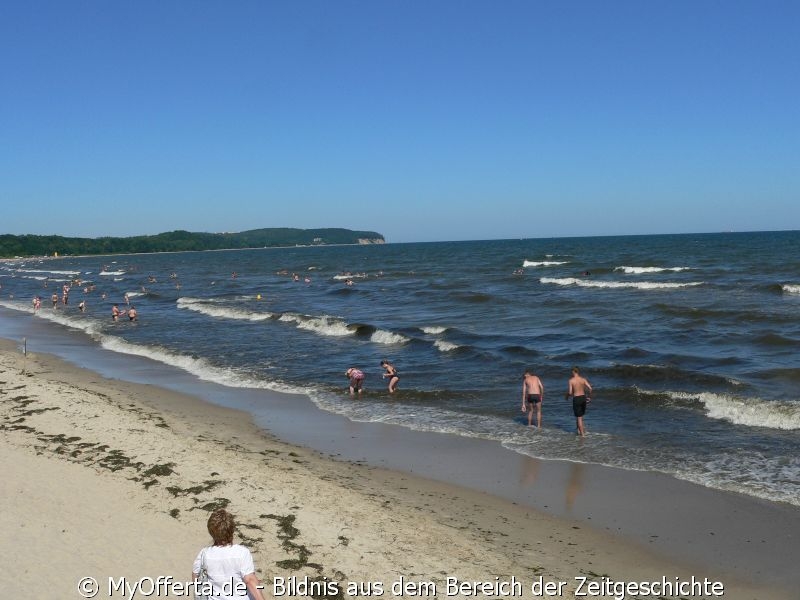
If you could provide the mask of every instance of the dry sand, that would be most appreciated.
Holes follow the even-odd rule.
[[[674,564],[635,543],[484,494],[401,473],[333,459],[274,439],[256,427],[245,413],[208,404],[201,400],[152,386],[107,379],[48,355],[23,355],[13,342],[0,341],[0,465],[3,473],[0,553],[13,568],[2,589],[10,597],[52,595],[79,599],[78,581],[91,576],[99,582],[98,598],[131,597],[120,589],[109,594],[108,578],[133,584],[143,578],[171,577],[178,582],[189,580],[192,560],[209,539],[204,526],[210,510],[225,506],[238,517],[238,539],[252,550],[267,597],[272,597],[274,577],[307,577],[337,582],[345,598],[348,582],[381,582],[384,597],[393,597],[392,584],[401,580],[435,582],[438,597],[446,597],[446,577],[469,581],[519,580],[523,598],[539,597],[529,588],[533,581],[564,582],[558,597],[573,598],[581,576],[600,582],[604,576],[616,581],[687,580],[692,576],[724,582],[726,599],[787,598],[786,592],[736,581],[727,574],[701,572],[685,564]],[[190,597],[165,588],[149,597]],[[503,594],[493,593],[476,597],[495,598]],[[148,597],[145,589],[134,597]]]

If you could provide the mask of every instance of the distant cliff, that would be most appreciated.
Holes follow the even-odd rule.
[[[121,254],[254,248],[282,246],[345,244],[385,244],[385,238],[377,232],[359,231],[337,228],[311,229],[277,228],[266,228],[234,233],[202,233],[183,231],[175,231],[146,236],[124,237],[76,238],[57,236],[23,235],[0,235],[0,256],[5,257],[23,256]]]

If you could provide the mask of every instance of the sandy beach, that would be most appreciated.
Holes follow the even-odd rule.
[[[238,517],[238,539],[252,549],[267,596],[310,596],[305,589],[273,587],[282,581],[335,583],[341,598],[371,587],[373,595],[397,596],[397,583],[433,582],[437,597],[448,597],[447,577],[464,582],[519,582],[523,597],[538,597],[532,583],[550,583],[557,597],[580,597],[582,581],[690,581],[692,576],[722,583],[726,598],[786,598],[786,590],[768,588],[767,581],[745,583],[726,573],[712,573],[665,559],[649,549],[609,533],[464,488],[354,462],[341,461],[279,441],[255,426],[246,413],[211,405],[196,398],[157,387],[106,379],[47,354],[22,354],[17,343],[2,340],[0,358],[3,487],[2,552],[25,577],[13,578],[8,593],[24,594],[39,570],[47,569],[46,586],[62,597],[79,598],[79,581],[89,576],[98,582],[98,597],[131,597],[116,584],[144,581],[138,597],[144,597],[148,584],[160,577],[188,581],[192,559],[208,539],[204,525],[210,510],[223,505]],[[473,597],[502,597],[512,595],[515,588],[473,588]],[[180,597],[188,594],[166,588],[150,593]]]

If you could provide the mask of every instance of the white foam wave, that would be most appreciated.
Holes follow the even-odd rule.
[[[438,340],[434,342],[434,346],[442,352],[449,352],[457,349],[462,347],[456,344],[442,340]]]
[[[800,285],[797,285],[787,284],[782,286],[782,288],[783,292],[791,294],[800,294]]]
[[[522,267],[527,267],[556,266],[566,264],[568,264],[567,261],[534,261],[524,260]]]
[[[134,344],[113,336],[106,336],[100,337],[100,342],[103,347],[112,351],[147,358],[186,371],[201,380],[219,384],[227,387],[265,389],[286,393],[305,393],[304,389],[281,382],[270,381],[258,379],[229,368],[215,366],[205,359],[175,353],[165,348],[157,346],[147,346]]]
[[[268,320],[274,317],[271,313],[267,313],[244,310],[233,307],[224,307],[211,303],[207,303],[199,299],[187,298],[179,298],[176,306],[180,309],[186,309],[213,317],[218,318],[240,320],[246,320],[255,322]]]
[[[127,273],[124,271],[101,271],[98,275],[105,276],[119,276],[124,275]]]
[[[672,272],[680,272],[688,270],[691,270],[691,267],[643,267],[620,266],[613,269],[628,274],[644,274],[649,273]]]
[[[409,338],[399,334],[379,329],[374,332],[371,337],[370,340],[375,343],[386,344],[403,344],[409,342]]]
[[[59,275],[76,276],[80,274],[80,271],[71,271],[55,270],[33,269],[16,269],[15,271],[19,273],[41,273],[45,274],[49,273]]]
[[[298,328],[326,336],[341,337],[355,334],[355,328],[351,328],[346,322],[340,319],[326,315],[317,317],[292,313],[285,313],[280,316],[279,321],[295,323]]]
[[[419,329],[424,333],[431,335],[438,335],[444,333],[447,329],[446,327],[438,326],[424,326]]]
[[[588,279],[568,278],[549,278],[545,277],[538,280],[544,284],[552,284],[566,286],[573,285],[583,287],[617,289],[626,288],[647,290],[664,289],[674,289],[698,286],[703,284],[703,282],[673,283],[645,282],[628,282],[606,281]]]
[[[363,279],[367,278],[367,273],[358,273],[356,274],[344,274],[334,275],[331,279],[338,280],[359,279]]]
[[[129,298],[144,296],[146,295],[146,292],[127,292],[125,295]]]
[[[725,394],[717,394],[709,392],[694,393],[678,392],[666,392],[669,396],[682,400],[696,400],[703,404],[708,416],[715,419],[724,420],[739,425],[786,430],[800,430],[800,401],[775,401],[752,398],[747,399]]]

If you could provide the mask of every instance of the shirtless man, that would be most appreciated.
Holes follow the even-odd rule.
[[[528,414],[528,426],[533,427],[533,417],[534,409],[536,409],[537,418],[536,416],[537,429],[541,429],[542,415],[542,404],[544,396],[544,387],[539,377],[534,374],[532,369],[527,369],[524,373],[522,391],[522,404],[521,411]]]
[[[112,308],[112,319],[113,321],[117,321],[121,314],[121,312],[117,304],[114,304]]]
[[[138,319],[137,312],[135,308],[135,306],[131,305],[130,309],[126,312],[128,316],[130,321],[135,321]]]
[[[571,397],[573,402],[573,411],[576,418],[576,422],[578,433],[581,437],[585,437],[585,430],[583,418],[586,410],[587,403],[591,401],[592,387],[588,380],[581,376],[578,366],[572,368],[572,376],[568,383],[568,390],[564,397],[568,399]]]

